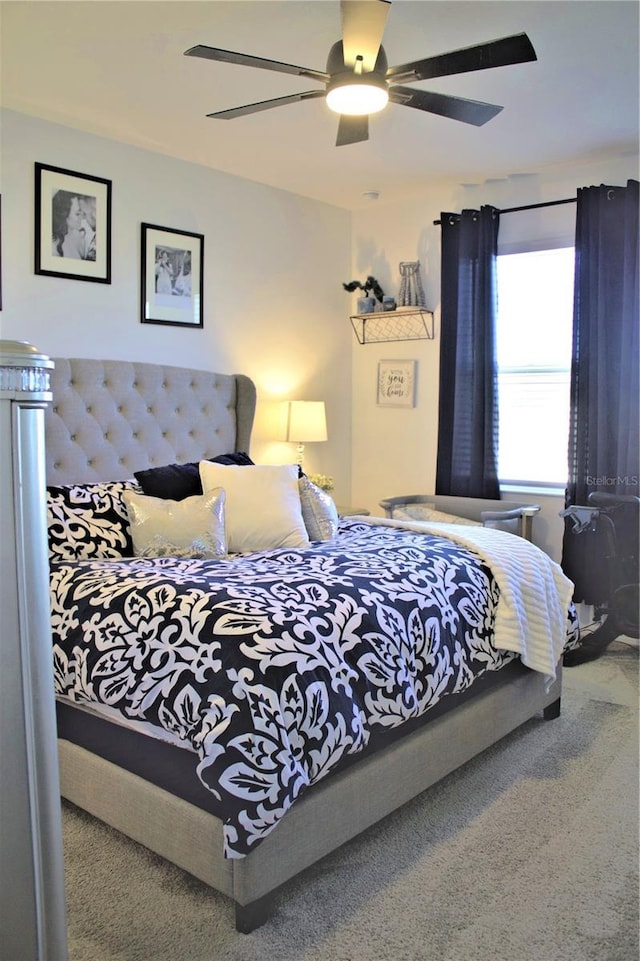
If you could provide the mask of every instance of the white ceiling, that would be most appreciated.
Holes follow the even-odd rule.
[[[524,31],[529,35],[539,57],[535,62],[417,83],[417,87],[504,105],[504,111],[481,129],[394,104],[370,120],[370,141],[336,148],[337,118],[320,98],[229,121],[207,119],[208,112],[315,88],[313,80],[183,56],[185,49],[200,43],[324,70],[330,45],[341,37],[339,0],[160,0],[75,0],[71,2],[13,0],[1,3],[2,69],[2,104],[9,108],[238,175],[353,210],[365,205],[364,192],[379,191],[381,202],[412,197],[436,178],[474,183],[521,173],[534,173],[547,166],[637,152],[639,116],[638,3],[633,0],[470,0],[394,0],[383,39],[390,66]]]

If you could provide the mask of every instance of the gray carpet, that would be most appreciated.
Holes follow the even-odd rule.
[[[71,806],[63,806],[70,961],[436,961],[638,961],[638,648],[616,641],[600,660],[566,671],[562,716],[554,722],[534,720],[282,889],[272,921],[248,936],[235,933],[232,903],[188,875]]]

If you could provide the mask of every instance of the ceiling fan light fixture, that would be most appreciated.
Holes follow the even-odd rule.
[[[370,115],[381,111],[386,105],[389,99],[388,90],[386,84],[361,81],[355,82],[352,78],[331,86],[327,91],[326,102],[330,109],[338,114],[356,116]]]

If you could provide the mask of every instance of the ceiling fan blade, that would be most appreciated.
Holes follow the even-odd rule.
[[[329,81],[329,76],[326,72],[244,54],[204,45],[197,45],[186,50],[184,55],[247,66],[306,77],[323,82]]]
[[[325,96],[325,91],[319,91],[313,90],[272,99],[238,107],[207,114],[209,118],[229,120],[259,112],[287,104]]]
[[[408,87],[394,85],[389,90],[389,98],[392,102],[411,107],[476,126],[481,126],[497,115],[503,108],[499,106],[438,93],[413,89]]]
[[[387,79],[394,82],[406,82],[434,78],[537,60],[537,56],[529,38],[524,32],[516,35],[468,47],[433,57],[389,68],[387,72]]]
[[[368,116],[340,115],[336,146],[345,145],[369,140],[368,121]]]
[[[343,53],[345,65],[351,68],[355,65],[357,57],[362,57],[362,72],[369,72],[374,70],[390,7],[390,0],[342,0],[341,5]]]

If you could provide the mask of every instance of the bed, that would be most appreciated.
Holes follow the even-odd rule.
[[[62,796],[234,899],[237,930],[248,933],[269,918],[275,889],[531,718],[553,719],[560,711],[562,650],[577,641],[570,585],[557,566],[523,538],[495,530],[370,517],[338,518],[333,503],[292,465],[254,465],[248,453],[257,393],[248,377],[150,364],[57,358],[52,376],[53,406],[45,415],[52,614]]]

